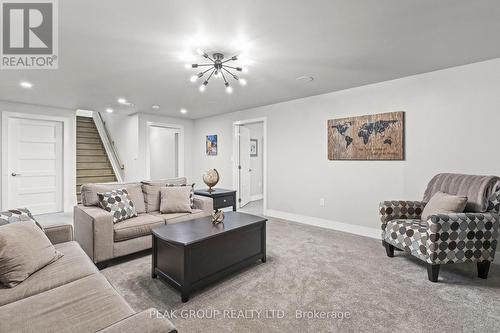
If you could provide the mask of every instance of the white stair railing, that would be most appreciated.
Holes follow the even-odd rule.
[[[110,161],[115,174],[117,178],[118,182],[123,182],[123,171],[126,167],[120,158],[114,142],[112,139],[106,124],[101,115],[100,112],[93,111],[93,118],[97,128],[98,132],[107,154],[108,158]]]

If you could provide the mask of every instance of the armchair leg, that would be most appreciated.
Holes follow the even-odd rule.
[[[388,257],[394,257],[394,251],[395,247],[392,245],[384,241],[383,240],[383,244],[386,250],[386,253]]]
[[[440,265],[434,265],[427,263],[427,269],[428,277],[429,281],[434,282],[438,282],[438,278],[439,274]]]
[[[490,261],[484,261],[480,262],[477,262],[478,277],[483,279],[487,279],[488,274],[490,266]]]

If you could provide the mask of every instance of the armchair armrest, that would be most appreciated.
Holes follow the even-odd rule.
[[[154,308],[150,308],[139,313],[137,313],[99,331],[98,333],[148,333],[177,333],[175,326],[162,314]]]
[[[96,263],[104,261],[113,257],[113,215],[110,213],[98,207],[78,205],[74,207],[74,217],[75,239],[91,259]]]
[[[44,227],[44,231],[47,237],[48,237],[52,244],[57,244],[72,241],[73,239],[73,226],[69,224],[62,224],[60,225],[53,225],[46,227]]]
[[[213,199],[209,197],[200,196],[195,194],[194,199],[194,208],[196,209],[200,209],[210,214],[214,213],[213,212]]]
[[[379,204],[379,210],[380,218],[382,225],[382,229],[384,229],[387,222],[396,219],[420,219],[421,215],[426,203],[421,201],[404,201],[400,200],[398,201],[392,200],[394,201],[384,201]]]
[[[493,261],[497,245],[499,232],[500,218],[498,214],[494,213],[455,213],[451,214],[437,214],[429,216],[426,222],[429,226],[427,231],[428,239],[430,243],[428,255],[432,263],[465,262],[470,262]]]

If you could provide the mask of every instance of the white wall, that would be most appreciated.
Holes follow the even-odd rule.
[[[129,116],[117,113],[106,114],[102,114],[111,136],[115,143],[119,155],[125,165],[123,176],[124,181],[140,181],[148,178],[147,171],[148,169],[146,161],[146,145],[149,140],[147,126],[148,122],[178,125],[183,128],[184,134],[184,170],[183,174],[191,181],[192,177],[192,152],[193,124],[193,120],[151,114],[137,113]],[[180,174],[183,170],[179,170]]]
[[[40,106],[28,104],[0,101],[0,112],[29,114],[50,116],[60,118],[64,123],[65,138],[63,143],[65,156],[64,157],[64,177],[63,199],[64,205],[64,211],[69,212],[73,210],[73,207],[76,203],[76,111],[68,109]],[[2,175],[8,173],[8,170],[1,170]],[[1,118],[0,118],[0,137],[2,129]],[[16,207],[3,207],[0,209],[11,209]],[[0,184],[2,187],[7,185],[1,183],[0,177]],[[0,156],[2,149],[0,144]],[[3,198],[0,198],[1,203]]]
[[[250,130],[250,139],[258,139],[257,152],[258,157],[250,157],[250,166],[251,170],[252,170],[250,174],[251,178],[251,196],[252,200],[257,200],[262,198],[263,192],[263,185],[262,181],[263,171],[263,152],[262,148],[263,138],[263,125],[262,121],[257,123],[247,124],[243,125]]]
[[[232,147],[232,121],[263,117],[267,117],[268,177],[268,209],[379,229],[378,202],[387,199],[421,199],[427,182],[435,174],[441,172],[453,172],[500,175],[500,156],[497,148],[500,118],[500,58],[489,61],[433,72],[317,96],[196,120],[194,126],[194,147],[193,172],[196,182],[201,184],[201,173],[210,168],[217,168],[221,176],[220,187],[233,188]],[[327,119],[386,112],[406,111],[406,161],[327,161]],[[217,134],[219,139],[219,154],[215,157],[207,157],[204,151],[204,142],[206,134]],[[325,206],[320,208],[319,199],[325,198]]]

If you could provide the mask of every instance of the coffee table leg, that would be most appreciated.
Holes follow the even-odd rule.
[[[265,256],[261,259],[262,263],[264,263],[266,262],[266,256]]]
[[[182,292],[181,295],[181,299],[183,303],[185,303],[189,301],[189,293],[185,292]]]
[[[151,275],[153,279],[157,278],[157,275],[155,270],[156,268],[157,259],[156,242],[156,238],[153,234],[152,236],[152,275]]]

